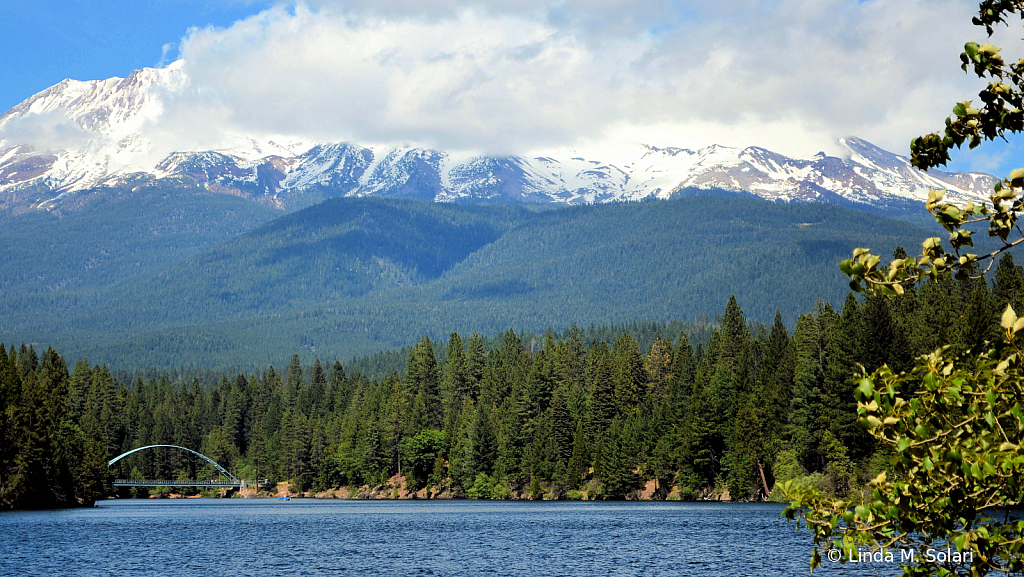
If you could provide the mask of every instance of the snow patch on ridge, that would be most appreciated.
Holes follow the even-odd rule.
[[[668,198],[683,188],[722,188],[744,191],[777,201],[844,200],[880,206],[895,200],[926,200],[929,188],[944,188],[953,202],[985,201],[996,179],[979,173],[922,172],[911,167],[908,160],[855,137],[840,139],[843,159],[819,154],[805,158],[790,158],[759,147],[738,148],[713,145],[696,150],[638,145],[609,150],[555,150],[520,156],[493,157],[382,145],[362,146],[351,143],[312,143],[289,137],[235,134],[216,130],[218,146],[202,146],[198,137],[191,144],[167,150],[168,105],[179,92],[192,89],[179,61],[161,69],[143,68],[123,78],[89,81],[65,80],[29,98],[0,117],[0,205],[30,187],[49,199],[33,206],[49,206],[73,192],[96,186],[113,186],[138,179],[189,178],[213,190],[248,196],[288,207],[291,198],[304,199],[312,189],[323,195],[381,195],[449,201],[476,200],[571,204]]]

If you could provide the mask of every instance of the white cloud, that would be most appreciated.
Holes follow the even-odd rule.
[[[376,144],[411,144],[461,152],[520,153],[554,148],[605,149],[642,142],[660,146],[757,145],[791,155],[810,155],[822,150],[835,153],[835,139],[853,134],[905,155],[911,137],[940,128],[953,103],[976,94],[982,83],[957,68],[964,41],[983,38],[983,32],[969,23],[976,6],[973,0],[778,0],[667,1],[663,0],[527,0],[519,1],[310,0],[310,4],[280,5],[222,28],[192,28],[177,46],[188,84],[163,93],[160,117],[141,131],[157,156],[173,150],[220,148],[231,144],[231,134]],[[1010,55],[1022,53],[1019,23],[996,39]]]
[[[223,29],[191,29],[179,48],[203,108],[218,107],[236,129],[267,133],[289,133],[317,139],[380,143],[404,143],[497,153],[629,138],[665,145],[723,143],[756,144],[793,154],[812,154],[844,135],[857,135],[902,153],[911,137],[939,128],[952,103],[976,93],[979,84],[958,71],[958,55],[965,40],[982,36],[969,22],[976,5],[964,0],[912,0],[907,2],[827,0],[701,2],[543,1],[474,3],[355,0],[351,2],[276,7]]]
[[[85,148],[88,144],[93,135],[68,116],[65,111],[59,109],[9,118],[3,125],[2,142],[11,144],[22,143],[29,143],[38,151],[60,150]]]

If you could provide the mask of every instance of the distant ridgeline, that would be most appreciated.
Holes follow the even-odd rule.
[[[108,494],[111,476],[104,461],[132,448],[156,443],[195,448],[241,477],[291,481],[298,491],[383,485],[401,471],[407,489],[429,488],[446,496],[477,498],[630,498],[646,485],[646,497],[696,499],[728,494],[734,499],[761,499],[771,494],[776,481],[795,479],[837,494],[849,493],[888,464],[872,439],[857,427],[852,378],[857,362],[871,370],[885,363],[896,370],[909,369],[913,357],[944,343],[975,351],[998,336],[998,312],[1008,304],[1024,311],[1024,272],[1006,255],[995,270],[994,282],[942,279],[893,299],[847,297],[841,311],[822,303],[799,316],[791,335],[778,316],[772,326],[748,323],[735,299],[730,298],[718,323],[708,327],[707,345],[692,346],[686,335],[655,335],[643,349],[629,333],[610,339],[589,339],[578,328],[525,341],[510,330],[489,348],[481,336],[452,334],[441,356],[426,336],[406,352],[404,369],[373,380],[336,362],[304,368],[297,354],[281,374],[272,367],[253,373],[221,374],[217,383],[176,382],[159,371],[122,383],[105,367],[79,361],[70,373],[58,353],[11,346],[0,355],[0,452],[0,503],[6,508],[88,504]],[[182,452],[141,452],[119,463],[131,478],[202,479],[215,473]]]
[[[84,357],[124,369],[180,366],[253,369],[286,362],[293,351],[309,364],[315,357],[344,358],[412,345],[423,335],[442,341],[451,331],[495,335],[513,327],[520,333],[580,325],[696,319],[717,312],[732,293],[751,319],[770,324],[777,309],[788,327],[819,298],[840,303],[849,282],[836,265],[860,245],[887,253],[902,245],[912,250],[930,233],[908,223],[825,203],[774,203],[749,197],[704,196],[652,202],[592,205],[546,210],[506,205],[460,205],[380,198],[337,198],[288,214],[241,199],[192,187],[143,187],[136,190],[106,190],[76,194],[82,206],[61,205],[60,210],[0,216],[0,263],[0,340],[45,343],[75,358]]]

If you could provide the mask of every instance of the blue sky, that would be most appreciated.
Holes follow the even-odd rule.
[[[204,2],[187,0],[105,1],[64,1],[39,0],[30,2],[6,2],[0,23],[0,110],[7,110],[34,94],[67,78],[79,80],[101,79],[116,76],[124,77],[134,69],[158,65],[164,56],[164,46],[171,48],[170,57],[176,56],[177,45],[190,27],[216,26],[225,27],[266,7],[270,2]]]
[[[63,79],[92,80],[126,75],[136,68],[161,65],[183,55],[193,91],[172,104],[198,127],[218,126],[241,133],[286,134],[297,138],[381,144],[411,144],[477,152],[521,153],[555,147],[582,148],[641,142],[658,146],[756,145],[794,156],[839,152],[835,139],[852,134],[904,155],[911,137],[938,129],[956,101],[974,96],[980,84],[958,70],[963,41],[984,39],[969,21],[978,4],[970,0],[723,0],[713,3],[695,0],[344,0],[310,0],[306,3],[158,0],[151,2],[13,2],[4,8],[0,31],[0,111]],[[1024,148],[1019,137],[1010,146],[995,144],[955,155],[951,169],[984,171],[1002,175],[1024,162]],[[996,40],[1014,59],[1024,53],[1018,21]]]

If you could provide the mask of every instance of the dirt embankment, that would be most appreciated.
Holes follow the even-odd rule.
[[[333,488],[313,494],[307,493],[303,495],[323,499],[364,499],[368,500],[391,499],[446,499],[465,498],[464,494],[455,495],[449,487],[422,489],[415,491],[406,489],[406,478],[395,475],[384,484],[375,486],[347,487]],[[626,496],[626,500],[648,501],[681,500],[680,490],[677,486],[665,487],[654,480],[650,480],[645,483],[644,487]],[[559,496],[546,491],[542,494],[544,500],[592,500],[601,498],[599,486],[589,484],[580,491],[572,491]],[[698,496],[700,500],[715,501],[731,501],[728,491],[718,492],[710,490]],[[513,500],[531,500],[528,486],[508,493],[507,498]]]
[[[413,491],[406,488],[406,477],[395,475],[389,479],[385,484],[374,486],[365,485],[361,487],[341,487],[319,492],[312,496],[323,499],[364,499],[368,500],[391,499],[450,499],[454,497],[447,488],[425,488]]]
[[[318,492],[298,492],[287,482],[278,483],[274,488],[257,491],[255,487],[248,487],[238,493],[241,498],[259,498],[302,497],[324,499],[361,499],[365,500],[428,499],[453,499],[466,497],[461,492],[457,495],[448,487],[437,487],[425,488],[413,491],[406,488],[406,477],[395,475],[382,484],[373,486],[350,487],[346,486],[334,488]],[[626,500],[645,501],[679,500],[681,496],[678,486],[665,487],[654,480],[648,480],[642,488],[626,496]],[[601,498],[600,486],[589,482],[581,491],[571,491],[565,494],[557,495],[544,491],[543,500],[592,500]],[[709,489],[696,497],[700,500],[709,501],[731,501],[728,491],[717,491]],[[508,492],[505,497],[512,500],[530,500],[529,487]]]

